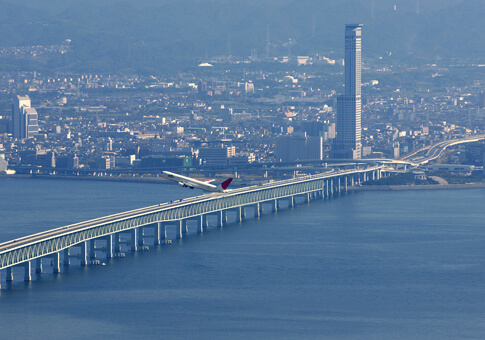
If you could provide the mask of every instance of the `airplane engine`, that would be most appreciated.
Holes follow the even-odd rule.
[[[183,187],[188,187],[188,185],[182,182],[178,182],[178,186]]]

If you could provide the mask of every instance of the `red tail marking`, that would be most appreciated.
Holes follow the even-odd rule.
[[[221,186],[223,190],[226,190],[229,185],[232,181],[232,178],[230,178],[221,183]]]

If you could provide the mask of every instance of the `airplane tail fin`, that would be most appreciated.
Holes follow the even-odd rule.
[[[232,181],[234,179],[230,178],[221,183],[221,186],[223,190],[226,190]]]

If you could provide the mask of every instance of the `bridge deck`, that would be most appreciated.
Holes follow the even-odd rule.
[[[366,169],[359,169],[343,171],[334,171],[261,185],[235,189],[225,193],[213,193],[115,214],[54,229],[27,236],[0,244],[0,269],[9,267],[38,258],[51,255],[68,248],[90,240],[130,230],[139,227],[162,222],[176,222],[230,209],[235,209],[265,202],[323,190],[340,190],[342,179],[347,187],[347,180],[350,179],[351,185],[365,179],[369,175],[380,177],[381,167],[371,167]]]

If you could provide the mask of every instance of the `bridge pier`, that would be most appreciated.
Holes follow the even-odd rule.
[[[24,268],[24,281],[27,281],[25,282],[31,281],[31,261],[27,261],[23,264]]]
[[[79,244],[80,248],[80,262],[81,266],[85,266],[88,264],[88,260],[87,241],[86,241]]]
[[[199,215],[197,218],[197,233],[203,233],[203,215]]]
[[[188,232],[188,219],[183,219],[182,222],[182,226],[183,226],[182,230],[183,234],[187,234]]]
[[[58,274],[56,273],[60,273],[60,252],[57,252],[53,254],[52,257],[53,273]]]
[[[272,202],[272,211],[273,213],[277,213],[278,209],[278,199],[274,199]]]
[[[243,222],[247,217],[246,211],[246,207],[244,206],[242,206],[240,207],[241,211],[241,222]]]
[[[262,203],[256,203],[255,206],[254,216],[255,218],[259,218],[261,216],[263,208],[262,205]]]
[[[42,265],[42,257],[38,257],[40,258],[37,258],[36,263],[36,273],[41,274],[43,270]]]
[[[223,215],[223,211],[221,210],[216,213],[217,219],[217,225],[215,225],[219,228],[222,228],[224,226]]]
[[[158,222],[158,227],[160,231],[159,240],[160,238],[160,244],[162,239],[163,240],[167,239],[167,235],[166,228],[167,223],[165,222]]]
[[[137,239],[137,245],[141,247],[144,245],[144,226],[140,226],[140,227],[134,229],[136,230],[138,234]]]
[[[288,207],[289,209],[294,208],[295,202],[294,197],[292,194],[290,197],[289,195],[288,202]]]
[[[69,266],[70,264],[69,249],[71,248],[67,248],[63,250],[63,265],[65,266]]]
[[[19,266],[24,268],[24,281],[29,282],[27,281],[31,281],[31,261],[26,261],[18,265]],[[13,274],[13,267],[9,267],[7,268],[6,269],[6,282],[13,282],[14,279]],[[0,286],[1,288],[1,283]]]
[[[138,235],[137,228],[132,228],[130,232],[131,236],[131,250],[132,252],[136,252],[138,249]]]
[[[181,220],[180,219],[177,223],[176,230],[176,238],[178,239],[182,239],[183,235],[182,234],[183,221]]]
[[[154,241],[154,245],[159,245],[161,243],[160,234],[160,222],[158,222],[153,224]]]
[[[114,255],[113,250],[113,234],[112,234],[105,236],[106,242],[106,259],[113,258]]]
[[[120,232],[113,234],[114,244],[114,252],[116,253],[121,252],[120,240],[121,232]]]
[[[95,242],[96,242],[95,239],[91,239],[90,241],[89,256],[90,259],[93,260],[96,258],[96,254],[95,249],[96,251]]]
[[[12,282],[13,280],[13,276],[12,267],[8,267],[7,269],[6,267],[6,282]]]
[[[237,207],[236,210],[236,223],[241,223],[243,219],[243,208],[241,207]]]

